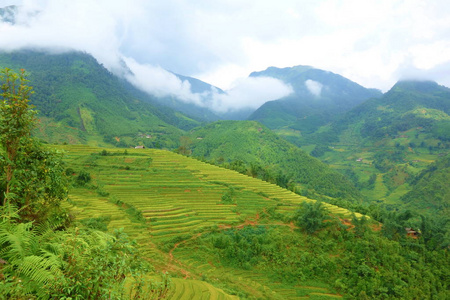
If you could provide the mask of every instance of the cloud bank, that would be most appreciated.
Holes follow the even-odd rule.
[[[186,80],[182,80],[174,74],[167,71],[160,67],[139,64],[133,58],[125,58],[125,62],[132,72],[126,75],[127,80],[137,87],[149,93],[160,97],[173,96],[185,102],[208,108],[219,113],[225,113],[229,111],[233,111],[250,108],[256,109],[267,101],[282,98],[293,92],[292,87],[275,78],[265,77],[250,77],[241,79],[235,83],[235,86],[229,90],[222,93],[213,87],[208,91],[201,93],[192,93],[190,83]]]
[[[308,80],[305,81],[305,85],[310,93],[316,97],[320,97],[323,86],[321,83],[313,80],[308,79]]]
[[[432,74],[439,83],[450,86],[450,79],[442,71],[432,71],[446,67],[450,62],[450,24],[449,20],[450,8],[447,0],[436,0],[431,4],[418,0],[343,1],[327,0],[309,1],[287,0],[275,2],[271,0],[231,0],[203,1],[171,0],[161,1],[133,0],[132,5],[128,2],[115,0],[0,0],[0,7],[11,4],[22,5],[15,25],[0,23],[0,49],[11,50],[27,47],[64,51],[71,49],[86,51],[112,71],[120,70],[120,62],[123,57],[133,58],[137,64],[168,70],[178,74],[195,77],[224,89],[231,89],[236,78],[245,77],[253,71],[265,69],[269,66],[288,67],[299,65],[310,65],[342,75],[367,87],[374,87],[386,91],[398,80],[405,63],[410,61],[413,68],[424,71],[425,75]],[[185,94],[187,87],[181,88],[172,94]],[[177,86],[167,74],[168,86]]]
[[[293,88],[292,87],[277,79],[270,77],[246,77],[248,78],[238,80],[232,88],[223,94],[213,93],[212,99],[214,110],[221,112],[226,112],[230,110],[236,110],[248,108],[256,109],[267,101],[279,99],[287,96],[293,92]]]
[[[113,73],[124,75],[126,79],[141,90],[159,97],[175,97],[185,102],[208,108],[214,111],[223,113],[232,110],[258,107],[267,101],[281,98],[292,92],[292,88],[275,78],[247,78],[236,81],[230,90],[220,93],[214,88],[203,93],[192,93],[190,82],[181,79],[155,62],[159,60],[167,66],[177,66],[165,63],[170,59],[162,57],[163,53],[179,64],[189,65],[198,61],[211,60],[211,54],[203,53],[205,49],[195,49],[196,55],[192,55],[195,51],[187,46],[192,44],[193,34],[201,35],[202,27],[193,32],[182,32],[192,20],[182,16],[181,7],[192,10],[189,5],[181,3],[176,9],[169,2],[165,4],[156,4],[141,0],[136,0],[132,5],[119,1],[100,0],[95,2],[84,0],[74,1],[49,0],[47,1],[23,1],[16,16],[15,24],[7,23],[0,23],[0,49],[8,51],[25,48],[29,48],[57,53],[75,50],[88,52]],[[121,62],[125,62],[131,73],[125,71]],[[181,55],[186,52],[190,55]]]

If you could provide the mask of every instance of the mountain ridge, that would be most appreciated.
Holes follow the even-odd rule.
[[[272,67],[260,72],[253,72],[250,76],[270,76],[281,80],[293,87],[294,93],[282,99],[267,102],[255,111],[248,119],[259,121],[272,129],[277,129],[286,128],[308,132],[315,132],[319,127],[337,119],[339,115],[344,113],[367,99],[380,96],[381,92],[377,90],[365,88],[340,75],[327,71],[321,70],[308,66],[297,66],[288,68],[280,68]]]

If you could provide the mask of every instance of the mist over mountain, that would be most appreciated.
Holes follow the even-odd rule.
[[[174,147],[178,142],[179,136],[183,134],[183,130],[198,126],[202,121],[186,116],[160,104],[155,98],[137,89],[127,81],[116,76],[107,70],[88,54],[79,52],[70,52],[58,54],[51,54],[29,50],[10,52],[0,52],[0,68],[10,68],[14,70],[25,69],[29,75],[30,84],[35,92],[30,99],[40,112],[41,125],[36,134],[50,142],[87,143],[87,142],[113,144],[120,146],[129,146],[145,142],[148,146],[153,145]],[[152,137],[141,141],[138,136],[145,136]]]
[[[339,75],[326,71],[317,69],[307,66],[298,66],[290,68],[279,68],[271,67],[261,72],[254,72],[249,76],[253,77],[268,76],[279,79],[293,87],[294,92],[290,95],[278,100],[268,102],[263,105],[250,116],[249,119],[258,121],[273,129],[287,128],[309,133],[313,132],[323,125],[335,120],[342,114],[368,99],[374,97],[378,97],[382,94],[379,90],[365,88],[354,82]]]
[[[217,119],[217,114],[222,118],[244,118],[254,110],[267,101],[283,97],[291,92],[291,88],[275,78],[244,78],[238,81],[229,89],[225,91],[187,76],[181,76],[160,66],[160,61],[147,62],[130,56],[125,49],[142,41],[144,37],[121,46],[127,32],[130,28],[125,25],[130,21],[127,15],[122,17],[123,9],[121,5],[115,6],[106,12],[104,7],[99,3],[93,5],[86,3],[78,3],[79,7],[83,13],[79,11],[68,11],[66,6],[57,2],[53,2],[46,6],[26,4],[21,6],[11,6],[0,8],[0,22],[2,34],[0,41],[0,49],[7,51],[14,51],[24,49],[33,49],[50,53],[57,54],[78,51],[89,53],[100,63],[111,72],[126,79],[135,86],[181,112],[185,112],[211,121]],[[130,15],[137,14],[142,17],[134,8],[128,6],[127,11]],[[80,20],[76,24],[68,21],[69,15]],[[114,19],[120,15],[120,21]],[[186,56],[183,63],[187,63]]]

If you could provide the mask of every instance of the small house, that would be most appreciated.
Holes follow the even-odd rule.
[[[416,231],[411,228],[407,227],[406,229],[405,227],[405,230],[407,234],[407,236],[411,237],[416,238],[418,237],[420,233]]]
[[[136,146],[133,148],[138,149],[145,149],[145,146],[141,145],[137,145],[139,146]]]

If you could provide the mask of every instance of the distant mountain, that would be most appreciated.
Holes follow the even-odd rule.
[[[373,140],[382,139],[388,137],[395,138],[399,133],[414,129],[419,131],[419,132],[441,140],[450,140],[450,93],[450,89],[431,81],[400,81],[393,86],[388,92],[381,97],[376,99],[371,99],[356,107],[350,111],[321,134],[319,134],[328,137],[325,139],[337,141],[346,130],[351,129],[353,137],[360,140],[369,138]]]
[[[182,113],[193,117],[199,120],[208,121],[206,122],[221,120],[246,120],[256,109],[245,108],[237,110],[233,109],[223,112],[213,111],[214,102],[213,95],[218,95],[226,93],[219,88],[195,78],[173,73],[176,76],[182,81],[186,81],[189,82],[191,88],[191,92],[200,96],[203,102],[202,106],[194,103],[189,103],[176,98],[177,97],[160,97],[155,99],[160,102],[160,103]]]
[[[255,72],[249,75],[253,77],[266,76],[279,79],[293,87],[294,93],[282,99],[267,102],[254,112],[249,118],[251,120],[256,120],[273,129],[287,128],[307,133],[311,133],[317,130],[321,126],[335,120],[341,115],[369,98],[381,96],[382,92],[372,89],[367,89],[339,75],[326,71],[317,69],[307,66],[298,66],[290,68],[279,68],[271,67],[261,72]]]
[[[36,134],[50,142],[85,143],[104,143],[125,146],[134,145],[138,143],[150,146],[158,146],[175,147],[183,130],[198,126],[200,122],[159,104],[153,97],[133,87],[130,83],[115,76],[98,63],[93,57],[85,53],[75,52],[59,54],[51,54],[26,50],[7,53],[0,53],[0,68],[8,67],[17,70],[23,67],[29,74],[29,84],[33,87],[35,92],[32,97],[32,102],[40,112],[41,125]]]
[[[320,132],[302,138],[302,146],[315,156],[348,176],[369,200],[380,201],[399,207],[406,206],[421,212],[426,208],[430,210],[438,210],[445,206],[445,192],[447,183],[440,174],[439,180],[434,180],[435,175],[428,174],[420,180],[414,179],[418,174],[443,155],[448,154],[450,147],[450,89],[431,81],[400,81],[381,97],[370,99],[349,111],[338,120],[327,126],[321,127]],[[419,200],[418,195],[426,197]],[[431,185],[425,186],[428,181]]]
[[[349,200],[361,200],[361,195],[349,180],[339,173],[331,169],[325,164],[310,156],[300,149],[281,138],[265,126],[255,121],[218,121],[193,130],[191,132],[192,143],[191,147],[193,156],[206,159],[231,163],[241,161],[251,165],[257,165],[273,173],[282,173],[293,179],[304,188],[305,193],[319,194]]]

